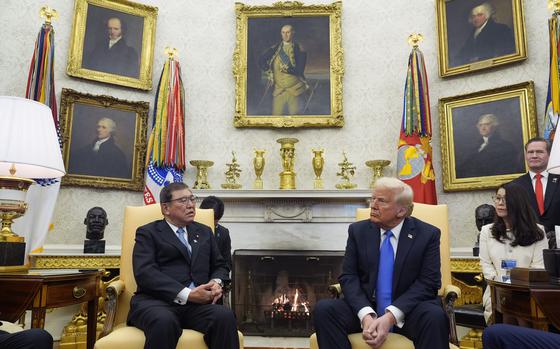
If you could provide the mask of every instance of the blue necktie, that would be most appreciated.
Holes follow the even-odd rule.
[[[179,239],[186,247],[187,248],[189,257],[191,257],[192,249],[190,245],[185,237],[185,232],[184,228],[180,227],[177,231],[176,233]]]
[[[377,308],[376,310],[378,317],[384,315],[386,307],[390,305],[392,301],[392,285],[394,262],[394,251],[390,241],[393,234],[390,230],[385,232],[385,238],[382,243],[380,249],[379,264],[376,288],[376,300]]]

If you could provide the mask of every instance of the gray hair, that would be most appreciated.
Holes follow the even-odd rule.
[[[399,204],[407,208],[409,212],[408,213],[409,215],[412,211],[413,205],[413,191],[411,187],[407,184],[400,180],[396,178],[390,177],[382,177],[377,179],[374,185],[374,190],[378,188],[383,188],[391,190],[395,196],[395,201]]]
[[[474,7],[471,11],[471,16],[474,14],[482,12],[486,17],[488,19],[492,16],[494,12],[494,8],[493,7],[490,3],[486,2],[476,7]],[[470,17],[469,18],[469,22],[471,22]]]
[[[494,114],[484,114],[479,117],[477,124],[482,122],[483,120],[487,120],[490,124],[494,126],[498,126],[499,124],[499,122],[497,118]]]
[[[106,124],[110,130],[111,134],[115,131],[116,127],[116,125],[115,121],[107,117],[102,117],[98,122],[98,123],[102,122],[106,123]]]

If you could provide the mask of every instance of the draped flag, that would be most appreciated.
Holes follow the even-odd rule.
[[[184,92],[179,63],[170,55],[163,68],[156,94],[151,133],[149,138],[146,161],[147,165],[146,182],[144,192],[144,204],[149,205],[158,202],[161,189],[170,182],[182,182],[185,168],[185,135]]]
[[[51,222],[60,186],[60,179],[35,179],[35,183],[29,188],[27,195],[28,208],[26,214],[14,222],[14,230],[26,238],[26,257],[29,252],[41,252],[48,232],[51,227]],[[26,98],[40,102],[51,108],[53,120],[60,141],[59,127],[54,79],[54,55],[55,51],[54,36],[54,30],[50,23],[45,23],[41,28],[35,44],[35,49],[32,57],[27,81]]]
[[[549,42],[550,46],[549,63],[549,77],[547,98],[545,111],[544,138],[552,142],[558,123],[560,112],[560,80],[558,56],[559,54],[559,39],[560,29],[557,16],[559,15],[556,11],[549,20]]]
[[[409,57],[407,75],[404,93],[402,123],[398,148],[397,166],[398,178],[410,185],[414,189],[414,202],[430,204],[437,204],[437,199],[435,187],[435,174],[433,169],[431,139],[432,132],[428,83],[423,56],[420,50],[415,45]]]

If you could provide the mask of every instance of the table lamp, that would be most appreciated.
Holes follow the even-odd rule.
[[[0,96],[0,217],[1,221],[0,242],[0,272],[8,272],[24,270],[29,266],[24,265],[25,257],[25,239],[13,232],[11,228],[13,220],[24,215],[27,209],[26,197],[27,191],[33,182],[33,178],[58,178],[65,175],[65,171],[57,135],[54,124],[51,109],[45,105],[35,101],[23,98],[8,96]]]
[[[556,248],[552,249],[544,249],[543,254],[545,268],[549,274],[550,282],[554,284],[560,285],[560,249],[557,247],[560,247],[560,226],[555,226]],[[553,174],[560,174],[560,134],[556,134],[550,153],[547,171]]]

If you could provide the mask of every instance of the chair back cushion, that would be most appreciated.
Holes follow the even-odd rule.
[[[437,227],[441,230],[440,245],[440,252],[442,281],[442,286],[439,291],[441,296],[443,289],[446,285],[451,285],[450,253],[449,242],[448,209],[447,205],[431,205],[419,203],[414,203],[414,208],[412,214],[412,216]],[[358,208],[356,214],[356,220],[370,219],[370,208]]]
[[[115,325],[125,322],[128,315],[130,304],[130,300],[137,287],[134,277],[132,265],[132,254],[135,241],[135,236],[137,228],[149,223],[164,218],[159,204],[153,204],[146,206],[129,206],[125,207],[121,248],[120,267],[120,279],[124,282],[125,286],[123,293],[119,296],[117,312],[115,320]],[[194,220],[210,227],[214,232],[214,214],[212,209],[203,209],[197,208]]]

